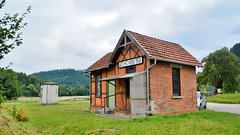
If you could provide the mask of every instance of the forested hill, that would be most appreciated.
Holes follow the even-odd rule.
[[[46,80],[57,83],[64,85],[68,85],[73,86],[79,85],[84,86],[89,84],[89,78],[84,75],[86,74],[82,72],[85,70],[66,69],[56,69],[58,70],[42,71],[37,73],[33,73],[32,75],[43,78],[45,80]]]

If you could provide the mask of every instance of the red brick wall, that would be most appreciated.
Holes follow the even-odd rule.
[[[180,78],[181,96],[183,96],[183,98],[175,99],[172,98],[173,94],[172,83],[172,67],[170,67],[170,63],[164,62],[159,62],[158,60],[157,64],[150,69],[150,93],[151,107],[151,111],[155,114],[180,113],[193,111],[197,111],[196,101],[196,76],[195,67],[191,66],[185,66],[183,64],[181,69],[180,67]]]
[[[166,62],[162,62],[158,61],[157,64],[150,69],[150,98],[151,104],[150,110],[155,114],[181,113],[184,112],[197,111],[196,100],[196,74],[195,67],[182,65],[182,68],[180,69],[181,91],[181,95],[184,98],[176,99],[172,99],[173,92],[172,87],[172,67],[170,67],[170,63]],[[95,72],[102,74],[102,78],[110,77],[111,76],[125,74],[125,68],[118,69],[118,62],[123,60],[122,54],[120,54],[117,60],[115,65],[110,66],[108,69],[104,69],[92,72],[92,75],[94,75],[94,78],[91,78],[91,93],[92,91],[91,97],[92,105],[91,109],[99,109],[99,106],[104,106],[104,98],[107,94],[106,81],[102,81],[102,94],[101,98],[95,98]],[[130,109],[130,100],[126,99],[125,90],[125,80],[121,78],[121,92],[120,87],[119,80],[116,80],[116,93],[122,92],[122,94],[116,94],[116,108],[122,108],[114,111],[119,112],[129,113],[130,112],[123,109]],[[146,71],[150,64],[150,60],[143,57],[143,64],[136,65],[136,72]],[[134,58],[135,52],[131,50],[126,55],[126,59]],[[124,55],[127,51],[129,45],[122,50]],[[134,44],[132,46],[137,53],[137,48]],[[144,55],[140,50],[139,52],[140,56],[144,56]],[[131,57],[130,55],[131,52]]]

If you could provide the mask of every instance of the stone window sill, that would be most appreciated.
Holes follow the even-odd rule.
[[[182,96],[172,96],[172,99],[182,99],[184,97]]]

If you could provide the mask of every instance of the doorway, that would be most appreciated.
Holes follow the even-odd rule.
[[[107,96],[109,96],[111,97],[109,97],[107,99],[107,106],[108,108],[115,109],[115,87],[115,81],[110,81],[108,82],[107,83]],[[114,95],[114,96],[112,96],[110,95]]]

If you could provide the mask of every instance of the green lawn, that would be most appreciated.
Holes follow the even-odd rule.
[[[238,93],[234,93],[236,94],[219,94],[214,96],[208,97],[206,97],[208,102],[223,103],[238,104],[240,104],[240,94]]]
[[[11,133],[11,131],[10,128],[7,125],[4,119],[2,116],[0,117],[0,135],[7,135],[8,133]],[[1,115],[1,114],[0,114]]]
[[[94,115],[89,111],[89,102],[77,101],[61,101],[56,105],[44,105],[42,106],[38,105],[38,102],[33,101],[29,101],[25,102],[21,102],[20,104],[6,104],[10,107],[15,105],[17,108],[24,107],[26,108],[27,116],[29,117],[29,121],[24,123],[11,120],[11,124],[18,134],[22,133],[16,126],[17,123],[28,131],[33,134],[101,134],[101,133],[106,134],[240,134],[240,115],[221,112],[216,112],[205,110],[201,110],[198,112],[188,113],[179,115],[161,116],[154,116],[142,118],[132,119],[126,119],[122,120],[116,119],[112,119]],[[6,109],[2,109],[2,111],[8,118],[12,117]],[[0,128],[0,134],[4,130]]]

